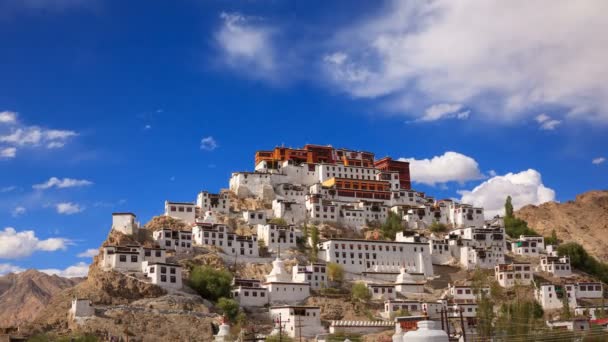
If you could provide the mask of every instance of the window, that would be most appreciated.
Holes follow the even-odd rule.
[[[166,282],[167,280],[166,275],[161,275],[161,282]]]
[[[167,271],[165,266],[162,266],[161,269],[161,273],[166,273]]]
[[[170,274],[176,274],[176,268],[172,268],[174,267],[170,268]]]
[[[119,261],[122,262],[126,262],[127,260],[126,255],[120,255],[119,257]]]
[[[136,255],[132,255],[131,258],[131,262],[136,262],[138,261],[138,257]]]

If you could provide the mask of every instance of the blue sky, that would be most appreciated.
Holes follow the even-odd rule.
[[[377,155],[411,159],[415,188],[435,196],[462,199],[496,211],[507,193],[514,196],[516,206],[550,200],[565,201],[584,191],[606,188],[608,147],[608,43],[598,33],[608,31],[601,14],[607,5],[601,1],[554,5],[549,1],[516,5],[503,2],[365,2],[215,1],[164,2],[84,0],[11,0],[0,3],[0,258],[0,273],[33,267],[68,276],[82,273],[91,258],[77,255],[99,246],[109,231],[112,211],[134,211],[143,223],[162,212],[164,200],[191,201],[199,190],[216,191],[227,186],[230,172],[253,169],[253,152],[278,145],[295,146],[314,143],[374,151]],[[539,25],[535,14],[542,9],[547,24]]]

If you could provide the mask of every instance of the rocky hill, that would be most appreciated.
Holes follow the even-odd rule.
[[[50,275],[34,270],[28,270],[18,274],[11,273],[0,277],[0,319],[0,327],[14,326],[18,324],[31,321],[37,316],[39,312],[45,308],[53,296],[68,288],[71,288],[84,280],[81,278],[65,278],[54,275]]]
[[[529,226],[544,236],[549,236],[554,228],[559,239],[566,242],[572,241],[580,244],[591,254],[604,262],[608,262],[608,191],[591,191],[578,195],[575,200],[563,203],[549,202],[538,206],[530,205],[523,207],[514,214],[527,222]]]

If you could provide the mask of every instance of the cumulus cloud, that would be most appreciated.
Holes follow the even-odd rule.
[[[201,139],[201,141],[200,148],[204,150],[211,151],[215,150],[218,146],[217,142],[216,141],[212,136],[208,136]]]
[[[592,164],[597,165],[604,163],[606,160],[606,158],[602,157],[597,157],[592,160]]]
[[[63,147],[67,144],[70,139],[78,135],[76,131],[66,130],[50,129],[34,125],[26,125],[18,121],[18,114],[14,112],[5,111],[0,113],[0,143],[7,146],[0,149],[0,158],[14,158],[18,148],[36,148],[40,147],[48,149],[55,149]],[[1,125],[3,123],[8,123],[11,125]]]
[[[458,192],[461,196],[461,201],[476,206],[485,207],[485,216],[489,218],[498,215],[504,215],[504,204],[507,196],[511,196],[513,205],[516,210],[526,205],[531,204],[537,205],[546,202],[555,200],[555,191],[547,187],[543,184],[541,174],[537,171],[533,169],[529,169],[518,173],[508,173],[504,175],[495,176],[483,182],[472,190],[462,190]]]
[[[66,215],[70,215],[78,213],[84,211],[84,208],[77,204],[70,202],[64,202],[56,204],[56,209],[57,213]]]
[[[6,159],[15,158],[16,156],[17,149],[14,147],[7,147],[3,148],[0,148],[0,159]]]
[[[97,255],[98,255],[99,251],[98,249],[87,249],[87,250],[83,252],[78,254],[77,256],[81,258],[91,258]]]
[[[37,251],[48,251],[46,252],[61,250],[65,250],[71,242],[69,239],[61,238],[52,238],[41,240],[36,236],[35,232],[30,230],[17,232],[13,227],[6,227],[4,230],[0,231],[0,259],[16,259],[29,256]]]
[[[252,76],[265,79],[271,79],[278,75],[275,74],[277,66],[275,59],[275,53],[272,39],[277,30],[265,25],[260,18],[247,17],[238,13],[221,13],[222,25],[215,34],[215,38],[223,57],[222,62],[232,68]]]
[[[4,112],[0,112],[0,124],[12,124],[16,123],[17,117],[17,113],[10,111],[2,111]]]
[[[19,273],[25,271],[25,269],[21,267],[15,265],[4,263],[0,263],[0,275],[3,275],[9,273]]]
[[[604,15],[608,10],[608,2],[601,0],[578,2],[544,0],[516,2],[463,0],[395,1],[386,8],[348,27],[339,30],[321,59],[330,80],[341,89],[355,97],[400,99],[399,103],[406,107],[413,102],[416,108],[436,102],[464,104],[486,119],[496,121],[513,121],[529,115],[532,109],[547,105],[565,108],[569,118],[608,123],[608,85],[604,80],[608,78],[608,44],[597,36],[597,32],[608,32],[608,23]],[[543,13],[542,25],[539,21],[538,13]]]
[[[539,128],[542,130],[554,130],[557,126],[561,124],[560,120],[553,119],[549,116],[548,115],[543,113],[535,117],[536,122],[539,123]]]
[[[26,208],[22,206],[18,206],[14,208],[11,213],[13,217],[18,217],[26,213]]]
[[[60,179],[56,177],[52,177],[43,183],[33,185],[32,188],[38,190],[43,190],[55,187],[56,188],[66,188],[77,187],[88,186],[94,183],[88,180],[80,179],[64,178]]]
[[[89,269],[89,265],[83,262],[80,262],[76,264],[68,267],[62,270],[60,269],[41,269],[38,271],[52,275],[57,275],[63,277],[71,278],[76,277],[86,277]]]
[[[427,122],[431,121],[435,121],[443,119],[454,118],[462,120],[469,118],[470,111],[459,111],[464,107],[460,104],[436,104],[431,106],[426,109],[424,115],[418,119],[418,121]]]
[[[483,174],[480,172],[478,164],[474,159],[470,157],[457,152],[448,151],[441,155],[428,159],[400,158],[399,160],[410,162],[410,175],[412,182],[430,185],[434,185],[438,183],[455,182],[461,183],[472,180],[476,180],[484,178]]]

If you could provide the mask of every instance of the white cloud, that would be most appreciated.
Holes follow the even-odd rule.
[[[495,176],[485,181],[470,191],[464,190],[459,191],[462,203],[467,203],[476,206],[484,207],[486,217],[492,217],[496,215],[504,215],[504,204],[507,196],[511,196],[513,205],[516,210],[526,205],[531,204],[537,205],[546,202],[555,200],[555,191],[545,186],[542,182],[541,174],[537,171],[533,169],[529,169],[518,173],[511,173],[501,176]]]
[[[478,164],[473,158],[460,153],[448,151],[441,155],[428,159],[400,158],[399,160],[410,162],[410,177],[413,182],[431,185],[455,181],[461,183],[471,180],[476,180],[484,178],[483,174],[480,172]]]
[[[25,271],[25,269],[21,267],[15,265],[3,263],[0,263],[0,275],[3,275],[9,273],[19,273]]]
[[[87,250],[83,252],[78,254],[77,256],[81,258],[91,258],[97,255],[98,255],[99,251],[98,249],[87,249]]]
[[[3,148],[0,148],[0,159],[4,159],[15,158],[16,156],[17,149],[14,147],[7,147]]]
[[[604,80],[608,78],[608,45],[598,32],[608,32],[608,23],[604,15],[608,10],[608,1],[592,0],[580,2],[543,0],[515,2],[494,0],[488,1],[465,0],[409,1],[394,0],[386,8],[349,27],[339,30],[322,59],[330,80],[352,96],[366,98],[389,97],[404,105],[398,110],[418,108],[440,101],[444,103],[459,103],[475,110],[478,116],[497,122],[512,121],[533,115],[530,110],[544,106],[554,106],[566,109],[568,118],[608,123],[608,84]],[[537,13],[543,13],[541,23]]]
[[[272,80],[276,75],[277,66],[275,60],[275,54],[272,42],[272,38],[275,33],[275,29],[261,24],[262,19],[243,16],[238,13],[221,13],[220,17],[223,21],[220,28],[215,34],[215,39],[223,55],[223,62],[230,67],[259,78]]]
[[[85,209],[84,208],[77,204],[70,202],[64,202],[56,204],[56,207],[57,213],[66,215],[70,215],[78,213],[83,211]]]
[[[4,193],[11,192],[17,189],[17,187],[15,186],[5,186],[7,187],[0,188],[0,193]]]
[[[210,136],[202,138],[200,148],[204,150],[211,151],[215,150],[218,146],[218,145],[216,141],[212,136]]]
[[[539,128],[542,130],[554,130],[557,126],[561,124],[560,120],[553,119],[549,116],[548,115],[543,113],[535,117],[535,120],[540,124]]]
[[[602,157],[597,157],[592,160],[592,164],[597,165],[604,163],[606,160],[606,158]]]
[[[45,240],[41,240],[36,236],[34,231],[23,231],[17,232],[13,227],[6,227],[4,230],[0,231],[0,259],[16,259],[29,256],[36,251],[50,251],[65,250],[70,243],[70,240],[63,238],[50,238]]]
[[[10,111],[2,111],[4,112],[0,112],[0,124],[11,124],[16,123],[17,117],[17,113]]]
[[[11,213],[13,217],[18,217],[26,213],[26,208],[22,206],[18,206],[14,208]]]
[[[70,266],[63,270],[57,269],[41,269],[38,271],[52,275],[57,275],[63,277],[71,278],[76,277],[84,277],[88,275],[89,265],[83,262],[76,263],[78,264]]]
[[[88,180],[80,179],[64,178],[60,179],[56,177],[52,177],[44,183],[32,185],[32,188],[38,190],[43,190],[55,187],[56,188],[66,188],[77,187],[88,186],[94,183]]]
[[[470,111],[459,111],[464,107],[460,104],[436,104],[431,106],[426,109],[424,115],[416,121],[427,122],[441,120],[441,119],[456,118],[461,120],[469,118]]]

